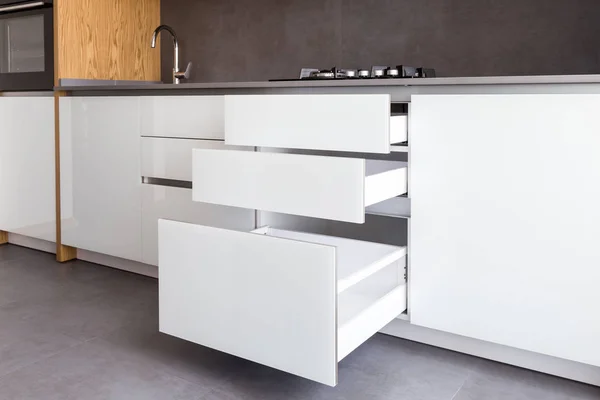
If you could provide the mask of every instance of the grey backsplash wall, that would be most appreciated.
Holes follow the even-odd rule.
[[[600,0],[246,0],[162,0],[162,22],[172,26],[179,35],[181,52],[180,61],[182,68],[191,60],[194,64],[191,82],[227,81],[249,81],[296,77],[301,67],[325,68],[334,66],[351,68],[401,64],[435,67],[441,76],[468,76],[600,73]],[[172,61],[172,45],[163,35],[162,60],[162,75],[165,82],[171,81]]]

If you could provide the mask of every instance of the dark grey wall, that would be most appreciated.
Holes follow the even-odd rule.
[[[435,67],[441,76],[460,76],[600,73],[600,0],[162,0],[162,22],[172,26],[180,37],[182,66],[194,61],[192,81],[241,81],[296,77],[301,67],[327,68],[334,66],[351,68],[402,64]],[[162,60],[164,81],[171,81],[172,44],[163,40]]]

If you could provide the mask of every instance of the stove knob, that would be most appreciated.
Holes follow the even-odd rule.
[[[396,68],[389,68],[385,71],[386,77],[391,78],[395,78],[399,77],[399,70]]]
[[[374,69],[374,77],[376,78],[380,78],[384,77],[384,70],[380,69],[376,69],[375,71]]]

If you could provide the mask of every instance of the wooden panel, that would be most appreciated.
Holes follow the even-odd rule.
[[[8,243],[8,232],[2,231],[0,231],[0,244],[3,244]]]
[[[160,23],[160,0],[56,0],[55,5],[55,41],[56,45],[55,76],[57,81],[61,78],[136,80],[147,80],[160,81],[160,48],[152,49],[150,45],[152,32]]]
[[[319,150],[328,150],[376,153],[390,153],[390,96],[386,94],[360,95],[320,95],[243,95],[225,96],[225,140],[227,144],[253,146]]]
[[[411,120],[411,249],[410,289],[411,322],[426,327],[592,365],[600,366],[600,320],[597,310],[600,299],[600,253],[597,246],[600,233],[600,159],[597,152],[600,147],[600,96],[596,95],[473,95],[413,96]]]
[[[56,199],[55,203],[56,211],[56,260],[59,262],[65,262],[71,260],[76,259],[77,255],[77,249],[69,246],[62,245],[62,240],[61,201],[60,189],[61,185],[60,162],[60,106],[60,97],[66,96],[66,92],[58,91],[54,93],[55,127],[55,183],[56,187],[55,192]]]
[[[160,331],[319,382],[334,386],[337,382],[336,317],[336,248],[330,246],[164,220],[159,220],[159,319]]]

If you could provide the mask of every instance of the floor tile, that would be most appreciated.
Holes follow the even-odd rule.
[[[59,332],[50,330],[43,326],[32,324],[14,317],[0,310],[0,377],[16,370],[30,365],[47,357],[58,353],[80,343],[80,341],[65,335]]]
[[[481,360],[478,368],[472,373],[453,400],[478,400],[483,399],[498,400],[600,400],[600,388],[595,387],[536,372],[485,360]]]
[[[24,400],[28,399],[59,400],[81,399],[90,400],[105,400],[109,399],[122,400],[138,399],[142,400],[187,399],[198,399],[213,388],[203,387],[165,373],[144,362],[142,358],[130,353],[125,353],[99,338],[79,345],[0,378],[0,392],[2,400]]]
[[[42,252],[25,248],[23,247],[6,244],[2,244],[0,247],[0,263],[16,259],[33,256],[44,252]]]
[[[130,352],[142,355],[146,361],[162,371],[179,377],[202,386],[217,386],[222,384],[229,378],[235,375],[241,369],[245,368],[246,361],[221,352],[158,332],[158,315],[149,312],[149,317],[142,319],[116,330],[110,334],[103,336],[104,340],[125,352]]]
[[[142,314],[150,312],[156,305],[156,300],[132,293],[127,297],[109,297],[105,295],[99,295],[86,300],[76,301],[61,299],[47,299],[43,302],[31,302],[23,301],[15,302],[2,306],[0,310],[12,315],[17,315],[24,320],[66,335],[79,340],[89,340],[111,332],[137,318]]]

